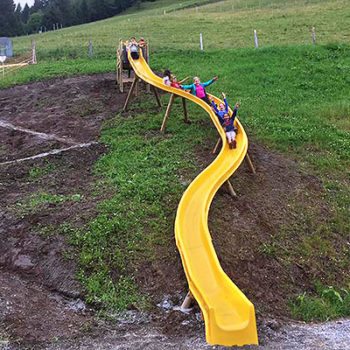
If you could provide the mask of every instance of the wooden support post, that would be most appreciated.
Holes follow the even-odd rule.
[[[189,291],[186,296],[180,308],[181,311],[185,311],[189,309],[190,309],[191,305],[193,301],[193,297],[190,291]]]
[[[122,64],[122,42],[120,39],[118,48],[116,51],[116,56],[117,60],[116,67],[116,83],[119,87],[120,92],[123,92],[122,69],[123,71]]]
[[[119,74],[119,88],[121,93],[125,92],[124,91],[123,76],[123,69],[122,52],[122,48],[121,46],[121,50],[120,52],[121,56],[120,57]]]
[[[162,107],[161,101],[159,96],[157,88],[152,85],[149,85],[155,96],[157,103],[160,108]]]
[[[135,76],[136,80],[135,93],[136,98],[138,95],[139,97],[140,79],[139,81],[138,77]]]
[[[237,197],[237,195],[233,188],[232,184],[231,184],[230,180],[227,180],[226,182],[228,189],[229,192],[232,197]]]
[[[163,132],[165,131],[166,123],[171,111],[172,106],[175,98],[175,94],[172,94],[170,97],[169,101],[164,118],[162,124],[160,131]]]
[[[188,118],[188,114],[187,110],[186,99],[182,97],[182,101],[184,114],[184,122],[186,123],[190,123],[189,119]]]
[[[253,174],[256,174],[256,171],[254,166],[252,162],[248,152],[247,151],[246,157],[247,158],[245,158],[249,166],[249,167]]]
[[[215,154],[217,151],[218,147],[219,147],[221,142],[221,138],[219,137],[217,142],[212,152],[212,154]]]
[[[138,78],[136,75],[132,84],[128,94],[123,108],[123,112],[126,111],[132,95],[137,83],[138,79]]]

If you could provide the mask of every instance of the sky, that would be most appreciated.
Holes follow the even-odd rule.
[[[24,7],[27,2],[29,6],[32,6],[34,2],[34,0],[14,0],[15,4],[18,5],[16,4],[20,3],[22,8]]]

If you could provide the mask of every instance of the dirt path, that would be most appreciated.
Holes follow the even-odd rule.
[[[83,337],[72,340],[58,340],[53,343],[41,346],[40,349],[51,350],[57,350],[61,349],[70,350],[88,350],[92,349],[107,350],[167,350],[171,349],[178,350],[206,350],[215,349],[220,350],[229,349],[254,350],[254,349],[265,350],[345,350],[350,348],[350,320],[342,320],[320,324],[287,323],[283,325],[275,320],[268,320],[259,326],[260,338],[260,346],[229,347],[215,346],[210,346],[206,344],[203,331],[199,331],[196,335],[185,336],[187,324],[183,326],[183,331],[176,336],[167,336],[158,328],[156,328],[149,324],[144,324],[136,326],[128,324],[110,328],[100,326],[100,331],[99,335]],[[3,341],[3,349],[10,350],[19,350],[22,348],[16,346],[7,344]]]

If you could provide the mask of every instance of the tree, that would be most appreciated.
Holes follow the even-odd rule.
[[[48,6],[47,6],[43,12],[43,17],[42,21],[44,25],[48,28],[52,28],[57,23],[62,23],[62,14],[56,2],[57,1],[51,1]]]
[[[37,12],[36,12],[30,15],[27,26],[29,33],[37,33],[40,29],[43,23],[43,15],[41,11]]]
[[[0,10],[1,8],[0,17],[0,36],[15,36],[17,33],[18,28],[17,27],[17,23],[14,11],[15,11],[15,5],[13,0],[0,0]]]
[[[15,11],[15,19],[16,35],[22,35],[24,31],[23,28],[23,24],[21,20],[21,16],[22,12],[21,4],[19,2],[18,4]]]
[[[92,0],[90,6],[90,12],[91,20],[94,21],[99,20],[105,18],[109,16],[109,12],[108,5],[106,1],[107,0]]]
[[[48,0],[35,0],[33,5],[30,9],[30,12],[33,13],[37,12],[44,9],[48,4]]]
[[[53,25],[60,24],[67,26],[98,20],[113,16],[134,4],[137,0],[34,0],[34,3],[32,7],[25,6],[21,14],[21,20],[23,24],[27,23],[26,27],[28,32],[38,31],[42,25],[49,29],[53,28]],[[0,3],[6,1],[11,1],[9,0],[0,0]],[[40,15],[31,16],[38,13]]]
[[[22,8],[20,3],[18,3],[15,10],[15,13],[20,15],[22,11]]]
[[[73,19],[72,13],[72,9],[71,0],[56,0],[55,2],[57,7],[59,10],[61,16],[60,23],[64,25],[64,26],[68,26],[72,24],[72,17]]]
[[[89,12],[89,8],[87,3],[86,0],[82,0],[80,3],[79,11],[77,14],[78,20],[79,18],[79,23],[84,23],[88,22],[90,17]]]
[[[29,19],[30,13],[30,9],[27,3],[25,4],[27,5],[25,5],[23,10],[21,14],[21,19],[22,23],[27,24],[27,23]]]

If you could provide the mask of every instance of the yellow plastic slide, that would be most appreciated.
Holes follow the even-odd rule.
[[[230,346],[235,345],[258,344],[254,306],[224,272],[219,262],[213,246],[208,228],[208,213],[210,205],[215,194],[220,187],[237,169],[244,159],[248,146],[248,140],[245,132],[240,122],[236,119],[238,131],[236,139],[238,144],[236,149],[229,149],[224,132],[215,114],[207,104],[195,96],[185,91],[164,85],[162,79],[154,74],[141,54],[140,58],[133,60],[129,54],[129,59],[136,75],[146,82],[166,91],[186,98],[199,105],[207,112],[218,131],[222,140],[223,146],[218,156],[204,171],[199,174],[186,190],[179,204],[175,224],[175,234],[177,246],[179,250],[191,293],[199,304],[205,321],[206,339],[209,344]],[[213,96],[216,103],[222,102]]]

